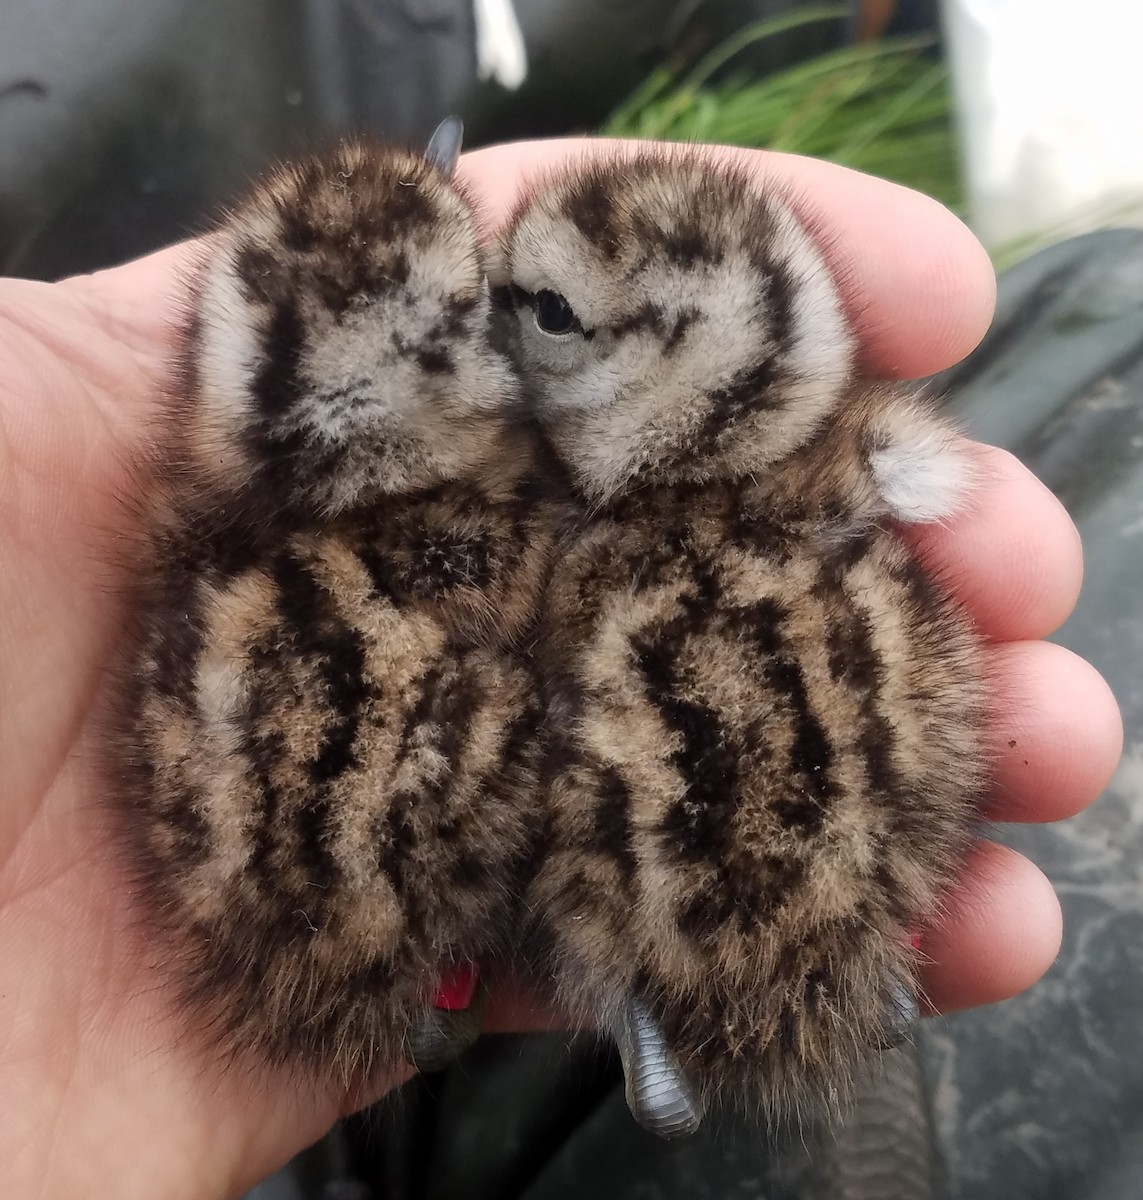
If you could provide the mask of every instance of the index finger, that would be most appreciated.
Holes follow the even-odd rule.
[[[802,217],[819,238],[836,276],[861,344],[863,369],[882,378],[916,378],[940,371],[961,360],[979,343],[991,320],[995,302],[995,277],[986,253],[965,225],[939,203],[917,192],[839,166],[794,155],[727,147],[703,147],[701,152],[718,154],[758,171],[788,193]],[[633,152],[641,143],[607,139],[562,139],[498,145],[462,156],[459,172],[479,198],[491,224],[500,225],[531,182],[553,170],[591,156]]]
[[[701,147],[701,153],[725,156],[761,173],[785,190],[818,238],[835,273],[860,343],[863,370],[878,377],[907,379],[929,375],[957,363],[977,345],[991,321],[995,302],[995,280],[989,258],[965,225],[939,203],[915,191],[829,163],[793,155],[728,147]],[[100,313],[114,311],[120,324],[127,318],[147,344],[142,349],[153,356],[169,338],[171,313],[195,261],[194,241],[168,248],[124,266],[67,282],[96,303]],[[555,139],[491,146],[462,155],[458,169],[493,227],[503,222],[531,183],[550,171],[588,156],[632,152],[645,143],[607,139]]]

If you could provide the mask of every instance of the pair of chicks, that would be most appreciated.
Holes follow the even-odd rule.
[[[917,1004],[915,926],[933,915],[966,845],[985,781],[980,651],[968,620],[909,552],[894,523],[939,520],[960,505],[971,471],[953,432],[912,394],[857,378],[851,329],[819,245],[785,200],[753,176],[695,154],[659,151],[571,168],[523,200],[492,251],[481,249],[471,206],[453,177],[459,130],[446,122],[423,155],[356,143],[271,175],[212,237],[192,301],[165,452],[144,512],[151,565],[137,582],[111,733],[115,787],[143,914],[190,1017],[227,1049],[345,1079],[460,1044],[466,1022],[431,1003],[441,975],[469,964],[528,973],[572,1014],[616,1037],[636,1118],[666,1136],[693,1130],[710,1098],[727,1090],[779,1113],[841,1089],[858,1060],[894,1038]]]

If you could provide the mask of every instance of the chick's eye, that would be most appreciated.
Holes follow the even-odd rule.
[[[543,332],[555,335],[568,333],[577,328],[579,323],[572,309],[564,297],[550,290],[541,290],[535,294],[534,314],[537,327]]]

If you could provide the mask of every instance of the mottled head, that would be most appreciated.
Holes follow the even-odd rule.
[[[423,155],[355,142],[277,171],[229,217],[215,236],[197,294],[188,349],[189,435],[194,457],[236,480],[268,481],[290,499],[329,515],[385,494],[413,491],[464,475],[492,455],[501,419],[516,397],[517,383],[507,360],[489,347],[490,298],[471,208],[450,178],[448,157],[435,142],[429,151],[445,168]]]
[[[836,406],[852,374],[853,342],[833,279],[817,244],[784,201],[747,174],[694,154],[665,153],[585,166],[529,198],[516,213],[501,241],[494,279],[504,304],[513,312],[514,341],[539,417],[584,494],[598,503],[644,481],[756,474],[803,444]]]

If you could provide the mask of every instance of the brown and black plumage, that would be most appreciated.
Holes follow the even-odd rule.
[[[193,297],[166,445],[145,502],[147,566],[131,600],[135,618],[119,674],[111,741],[116,799],[139,883],[138,912],[191,1020],[225,1049],[347,1081],[407,1056],[410,1031],[445,969],[498,951],[518,862],[530,839],[538,707],[531,677],[512,652],[529,633],[555,532],[555,511],[537,477],[536,442],[519,412],[517,375],[489,340],[490,299],[470,205],[446,172],[420,155],[357,142],[273,173],[210,237]]]
[[[956,510],[972,477],[969,461],[950,429],[911,393],[857,379],[852,332],[823,253],[787,202],[757,178],[700,157],[663,153],[582,167],[527,198],[504,235],[497,278],[539,421],[574,482],[582,514],[548,590],[538,646],[553,744],[545,786],[548,849],[527,901],[536,918],[533,962],[567,1006],[614,1033],[623,1051],[632,1106],[647,1124],[671,1135],[694,1127],[704,1101],[726,1091],[781,1114],[842,1091],[859,1060],[894,1037],[918,990],[912,931],[934,915],[968,840],[984,787],[983,694],[977,637],[940,582],[927,575],[897,532],[896,521],[936,521]]]

